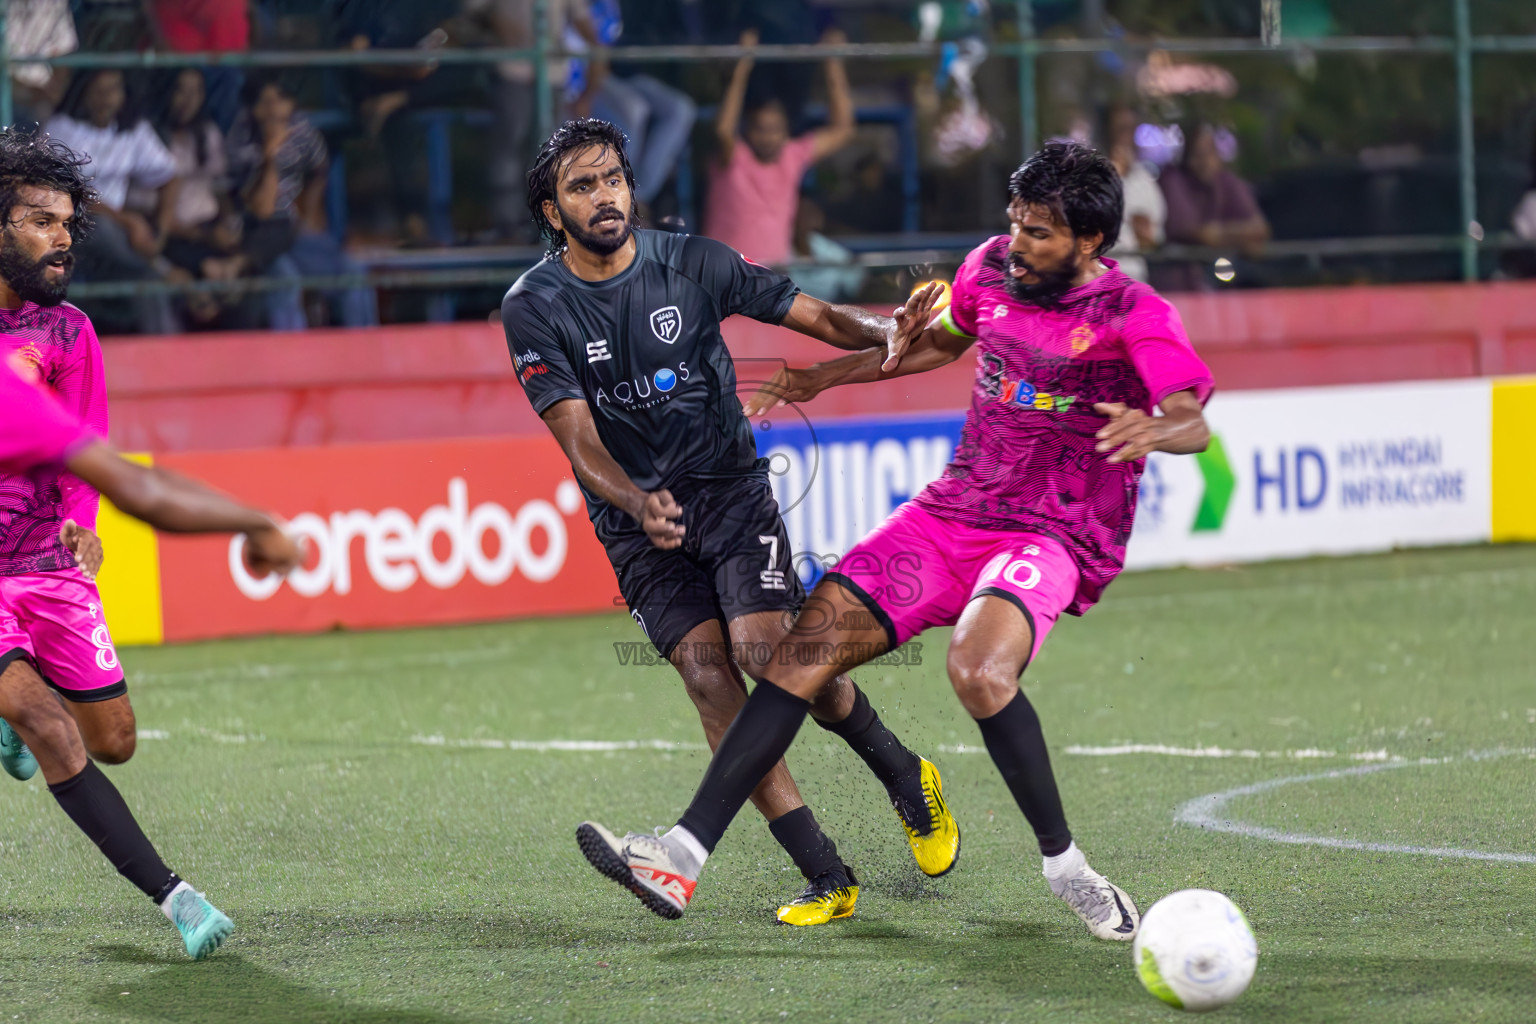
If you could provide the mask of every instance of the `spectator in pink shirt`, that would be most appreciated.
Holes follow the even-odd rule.
[[[716,131],[721,151],[712,173],[704,220],[704,233],[728,245],[761,264],[784,264],[791,258],[793,231],[799,199],[799,185],[807,168],[851,141],[855,128],[852,98],[842,60],[833,58],[826,61],[829,118],[827,126],[791,139],[787,112],[779,101],[770,99],[742,112],[754,58],[747,56],[739,59],[717,116]],[[825,44],[840,45],[846,40],[839,30],[830,30],[822,37]],[[741,35],[741,45],[749,48],[757,46],[757,31],[749,29]]]

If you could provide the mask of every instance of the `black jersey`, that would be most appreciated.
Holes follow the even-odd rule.
[[[624,272],[601,282],[582,281],[558,259],[547,259],[524,274],[509,291],[502,304],[502,320],[518,378],[537,413],[566,398],[587,401],[603,445],[636,486],[648,491],[665,488],[686,494],[692,481],[733,478],[758,471],[754,436],[737,397],[734,367],[718,326],[723,319],[737,313],[774,325],[784,320],[799,290],[786,276],[750,262],[730,247],[709,238],[636,230],[636,258]],[[638,528],[628,516],[587,492],[588,511],[602,539]]]

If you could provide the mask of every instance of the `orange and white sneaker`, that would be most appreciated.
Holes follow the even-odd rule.
[[[576,831],[578,843],[584,856],[599,872],[628,889],[649,909],[661,917],[674,920],[681,917],[695,889],[702,862],[675,837],[650,835],[631,832],[620,838],[596,822],[583,822]]]

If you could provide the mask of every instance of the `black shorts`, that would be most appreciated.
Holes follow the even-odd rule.
[[[766,611],[797,613],[806,595],[794,568],[788,537],[766,473],[743,477],[703,483],[688,494],[672,493],[683,509],[684,541],[681,547],[662,551],[639,528],[604,544],[630,612],[662,657],[669,657],[686,635],[701,623],[715,619],[724,624],[744,615]]]

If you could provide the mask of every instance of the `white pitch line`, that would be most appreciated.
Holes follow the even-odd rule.
[[[251,742],[263,742],[266,736],[258,734],[235,734],[225,733],[201,727],[192,730],[193,735],[223,743],[241,744]],[[172,736],[171,731],[156,729],[145,729],[137,731],[137,738],[145,740],[169,740]]]
[[[1305,845],[1370,852],[1395,853],[1510,863],[1536,864],[1536,854],[1494,852],[1471,849],[1368,842],[1289,832],[1234,820],[1221,814],[1226,804],[1239,797],[1255,795],[1291,785],[1323,780],[1339,779],[1410,767],[1441,765],[1458,760],[1482,761],[1512,756],[1536,756],[1536,749],[1524,749],[1472,752],[1461,758],[1403,760],[1333,770],[1260,782],[1198,797],[1181,805],[1174,817],[1175,823],[1289,845]]]
[[[540,752],[598,752],[652,750],[669,752],[707,750],[707,745],[702,743],[683,743],[656,739],[650,740],[607,741],[597,740],[554,740],[542,741],[487,739],[447,739],[440,735],[415,735],[410,738],[411,743],[430,746]]]
[[[1273,751],[1261,751],[1253,749],[1232,749],[1213,746],[1205,747],[1177,747],[1160,744],[1124,744],[1111,746],[1093,746],[1071,745],[1065,748],[1065,753],[1084,756],[1156,755],[1193,758],[1282,759],[1298,760],[1344,758],[1360,761],[1390,761],[1394,759],[1386,750],[1356,752],[1345,754],[1314,748]]]

